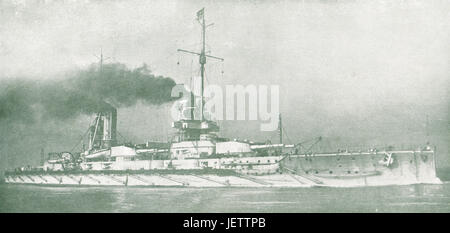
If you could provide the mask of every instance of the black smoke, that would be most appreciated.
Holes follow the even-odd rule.
[[[18,123],[33,123],[38,115],[43,119],[57,119],[61,120],[72,119],[82,114],[90,114],[107,110],[112,107],[125,107],[134,105],[139,101],[153,105],[158,105],[172,101],[171,90],[176,84],[171,78],[153,75],[145,64],[135,69],[131,69],[119,63],[100,65],[91,65],[86,69],[72,72],[66,77],[48,80],[35,80],[24,78],[12,78],[0,80],[0,119]]]

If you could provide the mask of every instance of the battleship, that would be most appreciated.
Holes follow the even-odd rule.
[[[117,138],[117,109],[111,105],[98,111],[94,120],[89,126],[86,140],[88,147],[79,152],[66,152],[49,153],[46,161],[40,166],[9,169],[4,173],[4,182],[12,184],[91,186],[200,187],[313,187],[318,186],[341,187],[403,185],[423,183],[436,184],[442,182],[436,177],[435,148],[428,144],[407,150],[396,150],[392,147],[378,148],[369,148],[365,150],[340,150],[333,152],[317,152],[312,150],[313,146],[321,141],[323,137],[318,137],[309,141],[310,145],[305,147],[305,143],[289,144],[283,143],[281,114],[279,118],[278,129],[280,138],[278,145],[267,142],[260,143],[247,140],[238,140],[219,137],[218,133],[220,129],[217,121],[205,118],[204,109],[205,102],[204,93],[205,66],[208,59],[224,60],[208,54],[205,50],[205,16],[203,8],[197,14],[197,19],[202,28],[202,48],[199,53],[181,49],[177,50],[198,56],[201,74],[200,100],[200,117],[195,118],[193,100],[189,109],[190,116],[174,121],[172,126],[177,132],[176,136],[168,142],[148,142],[144,144],[120,144]]]

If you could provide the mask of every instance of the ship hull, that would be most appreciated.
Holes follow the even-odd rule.
[[[280,165],[283,169],[293,174],[310,179],[319,185],[339,187],[368,186],[393,185],[403,185],[423,183],[438,184],[442,182],[436,177],[435,160],[435,154],[431,151],[395,151],[387,153],[383,152],[349,153],[331,154],[309,155],[296,155],[285,158]],[[387,163],[388,158],[392,159],[390,163]]]
[[[311,187],[315,186],[346,187],[395,185],[404,185],[424,183],[437,184],[442,182],[436,177],[435,166],[435,153],[430,151],[398,151],[387,153],[383,152],[351,153],[302,155],[294,155],[274,157],[261,157],[222,159],[207,159],[183,161],[177,161],[179,169],[168,169],[165,165],[170,161],[159,161],[160,167],[154,167],[147,169],[138,166],[132,167],[129,162],[126,170],[102,170],[103,163],[96,164],[97,170],[69,171],[23,172],[5,174],[5,183],[64,186],[119,186],[178,187]],[[210,164],[215,164],[215,167],[197,167],[192,164],[204,164],[206,160]],[[116,164],[116,167],[123,167],[123,164]],[[264,164],[262,160],[273,162]],[[385,163],[387,157],[391,160]],[[133,164],[143,164],[137,162]],[[182,169],[184,164],[186,169]]]

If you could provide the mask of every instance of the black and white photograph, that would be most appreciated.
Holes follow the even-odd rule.
[[[347,213],[450,213],[450,1],[440,0],[369,1],[359,0],[164,0],[1,0],[0,6],[0,213]],[[272,223],[260,216],[200,219],[187,215],[185,220],[172,223],[187,229],[202,228],[206,231],[239,227],[265,228]]]

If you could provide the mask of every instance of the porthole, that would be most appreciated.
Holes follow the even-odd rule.
[[[268,163],[270,163],[270,160],[267,160]]]
[[[355,171],[355,174],[358,174],[358,171]]]
[[[258,160],[258,163],[260,163],[260,160]]]
[[[342,167],[341,163],[340,165],[339,163],[338,167]]]
[[[328,172],[331,174],[334,172],[330,171]]]
[[[318,174],[320,172],[316,171],[315,170],[315,174]]]
[[[309,172],[307,171],[305,171],[305,174],[309,174]]]
[[[352,173],[350,172],[352,171],[347,171],[348,174]]]

